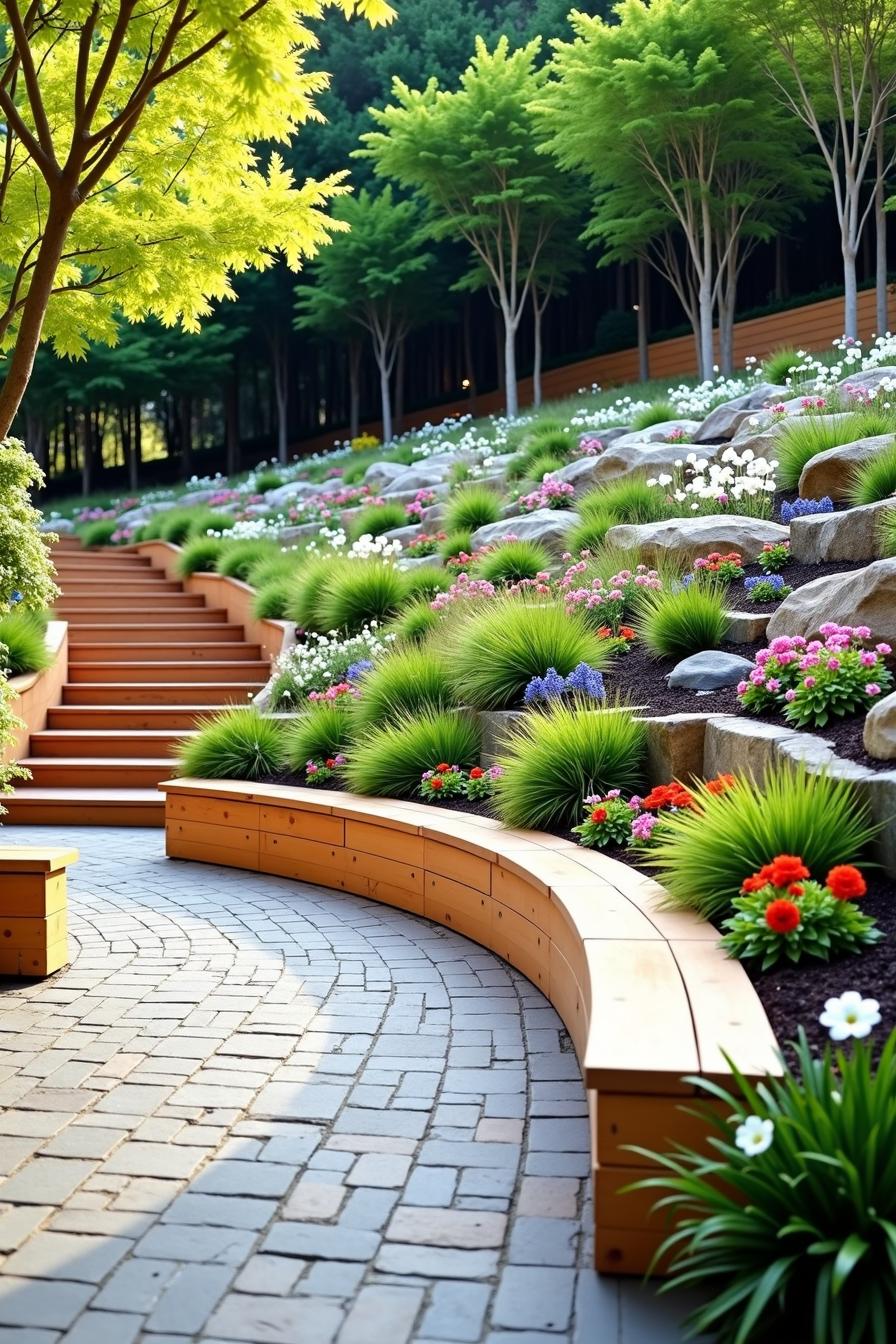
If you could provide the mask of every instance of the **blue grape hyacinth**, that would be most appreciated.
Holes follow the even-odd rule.
[[[586,695],[595,699],[603,699],[605,695],[604,681],[601,673],[582,661],[567,678],[562,678],[554,667],[549,667],[544,677],[535,677],[528,683],[524,695],[524,703],[528,705],[540,701],[549,701],[557,699],[567,693]]]
[[[819,499],[799,498],[791,502],[783,501],[781,507],[781,519],[783,524],[788,524],[795,518],[833,512],[833,503],[830,497],[825,496]]]

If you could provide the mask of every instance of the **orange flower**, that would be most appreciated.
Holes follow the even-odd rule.
[[[723,793],[734,785],[736,781],[734,776],[730,774],[721,774],[717,778],[707,781],[706,787],[708,791],[714,795],[718,795]]]
[[[792,882],[810,877],[810,873],[800,857],[791,855],[782,854],[775,857],[770,866],[772,884],[780,888],[787,888]]]
[[[620,635],[623,639],[632,640],[636,638],[636,632],[632,627],[626,626],[620,626]]]
[[[800,897],[804,895],[804,888],[802,884],[794,882],[789,885],[787,889],[789,895],[793,897]]]
[[[784,935],[796,929],[801,921],[801,915],[799,909],[793,902],[785,899],[779,899],[771,902],[765,910],[765,919],[768,927],[777,933]]]
[[[449,764],[445,763],[441,763],[436,766],[436,771],[439,773],[444,773],[449,772],[451,768]]]
[[[850,865],[838,865],[831,869],[826,878],[826,885],[834,896],[838,899],[845,900],[857,899],[865,894],[867,890],[867,885],[864,878],[858,869]]]
[[[429,782],[431,790],[441,790],[443,786],[443,780],[438,777],[434,777]]]
[[[484,772],[480,767],[473,767],[469,773],[471,779],[478,779],[483,776]]]

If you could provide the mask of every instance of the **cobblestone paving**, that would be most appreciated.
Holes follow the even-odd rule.
[[[82,857],[69,876],[74,964],[45,984],[0,984],[0,1344],[184,1344],[185,1339],[262,1344],[398,1344],[449,1341],[496,1344],[660,1344],[677,1339],[676,1310],[635,1285],[600,1281],[590,1268],[587,1107],[576,1059],[557,1016],[537,990],[493,955],[451,932],[365,900],[260,875],[163,859],[160,831],[6,827],[4,843],[75,843]]]

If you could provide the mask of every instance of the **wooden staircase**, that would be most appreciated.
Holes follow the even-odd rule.
[[[69,623],[69,676],[59,707],[49,709],[46,729],[31,736],[28,757],[21,762],[32,772],[4,802],[10,823],[162,826],[165,801],[156,786],[173,775],[172,758],[178,742],[193,731],[198,718],[227,703],[244,703],[268,680],[269,664],[258,645],[246,642],[242,627],[228,622],[225,610],[208,606],[201,595],[187,593],[181,583],[152,568],[149,558],[127,550],[85,550],[76,539],[62,538],[53,551],[62,595],[56,606],[57,618]]]

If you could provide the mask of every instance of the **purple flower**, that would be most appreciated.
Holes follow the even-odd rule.
[[[368,659],[361,659],[349,665],[346,671],[346,680],[350,682],[358,682],[373,666],[373,662]]]
[[[803,499],[799,498],[791,502],[784,501],[781,506],[781,519],[783,524],[788,524],[795,518],[833,512],[833,504],[831,499],[826,496],[819,499]]]

